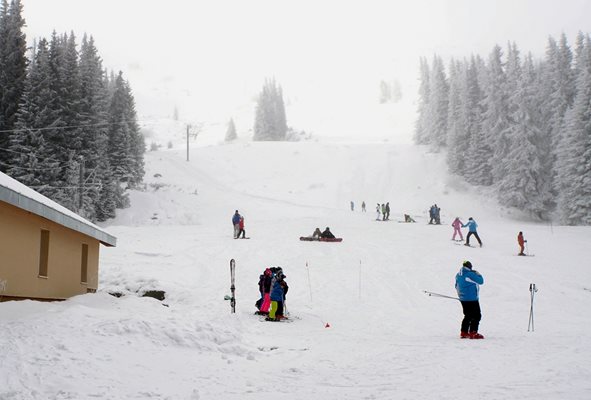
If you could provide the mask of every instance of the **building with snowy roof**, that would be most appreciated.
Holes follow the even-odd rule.
[[[77,295],[97,291],[98,285],[99,251],[100,244],[111,247],[116,246],[116,238],[97,226],[55,202],[0,172],[0,300],[16,299],[61,300]]]

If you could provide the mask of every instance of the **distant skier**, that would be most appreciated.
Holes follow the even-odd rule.
[[[385,220],[389,220],[390,213],[390,209],[389,202],[387,202],[385,208]]]
[[[234,238],[238,238],[238,234],[240,229],[239,225],[241,216],[238,211],[237,209],[235,212],[235,213],[232,218],[232,223],[234,227]]]
[[[463,224],[459,218],[460,217],[456,217],[452,223],[451,225],[454,229],[452,240],[456,241],[456,234],[459,234],[460,240],[461,241],[463,241],[463,235],[461,231],[461,228]]]
[[[354,211],[354,203],[352,200],[350,203],[351,211]]]
[[[472,269],[472,265],[470,261],[464,261],[462,267],[455,277],[455,287],[462,306],[464,317],[461,324],[461,331],[460,336],[463,340],[464,338],[477,339],[484,339],[483,335],[478,333],[479,323],[481,319],[481,311],[479,303],[479,285],[483,284],[484,280],[481,274],[477,271]]]
[[[362,209],[362,212],[366,212],[366,204],[363,200],[361,205]]]
[[[429,218],[430,216],[429,224],[433,224],[433,223],[435,219],[435,207],[436,206],[432,205],[429,210]]]
[[[380,204],[378,203],[377,202],[376,211],[376,220],[378,221],[380,220],[381,212]]]
[[[434,212],[435,224],[441,224],[440,213],[441,209],[435,203],[434,208]]]
[[[385,204],[382,203],[381,208],[382,216],[382,220],[385,221],[386,219],[386,208]]]
[[[325,231],[323,233],[322,231],[321,237],[323,238],[334,239],[335,237],[333,233],[331,232],[329,227],[326,227]]]
[[[517,239],[520,249],[519,256],[524,256],[526,255],[524,252],[524,244],[527,243],[527,240],[524,240],[524,237],[522,232],[520,231],[517,237]]]
[[[481,248],[482,246],[482,242],[477,232],[477,226],[478,226],[475,220],[471,217],[470,217],[467,223],[462,225],[462,227],[468,227],[469,231],[467,236],[465,245],[470,247],[470,238],[472,235],[475,236]]]

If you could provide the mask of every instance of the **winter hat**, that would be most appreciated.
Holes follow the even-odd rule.
[[[472,265],[470,261],[464,261],[463,263],[463,267],[465,267],[471,270],[472,269]]]
[[[473,218],[471,217],[469,217],[469,220],[473,220]]]

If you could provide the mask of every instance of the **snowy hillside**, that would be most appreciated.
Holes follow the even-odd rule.
[[[559,227],[521,221],[446,172],[443,154],[431,154],[424,148],[405,144],[322,142],[281,143],[240,143],[192,148],[190,163],[181,147],[146,154],[146,191],[131,193],[132,207],[102,227],[118,238],[118,247],[101,249],[100,292],[77,297],[61,303],[14,302],[0,303],[1,334],[0,399],[363,399],[591,399],[591,336],[587,328],[591,318],[591,272],[588,259],[591,228]],[[453,277],[467,258],[486,279],[481,291],[483,341],[459,339],[461,308],[456,300],[426,296],[424,290],[455,296]],[[286,300],[291,322],[269,323],[254,315],[259,274],[270,265],[282,265],[290,288]],[[484,246],[469,249],[451,241],[453,217],[475,217]],[[237,260],[237,313],[232,315],[224,296],[230,292],[229,259]],[[329,226],[343,243],[300,242],[299,237]],[[231,216],[237,208],[245,217],[248,240],[232,240]],[[389,201],[393,213],[390,222],[375,221],[375,204]],[[535,332],[527,332],[530,309],[530,282],[540,288],[535,298]],[[442,208],[442,226],[428,225],[427,208],[435,202]],[[517,232],[524,231],[532,257],[517,257]],[[164,302],[135,295],[153,289],[167,292]],[[404,212],[413,215],[417,224],[398,223]],[[361,201],[367,202],[367,214],[360,211]],[[355,201],[355,212],[349,210],[349,201]],[[108,292],[123,293],[119,299]]]

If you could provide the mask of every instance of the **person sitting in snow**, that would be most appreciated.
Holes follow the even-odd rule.
[[[312,236],[312,238],[316,239],[320,239],[320,238],[322,234],[321,230],[317,227],[314,232]]]
[[[404,214],[404,217],[405,221],[403,222],[412,223],[417,222],[408,214]]]
[[[322,231],[321,238],[323,238],[334,239],[335,237],[332,232],[331,232],[329,227],[326,227],[325,231],[323,233]]]

